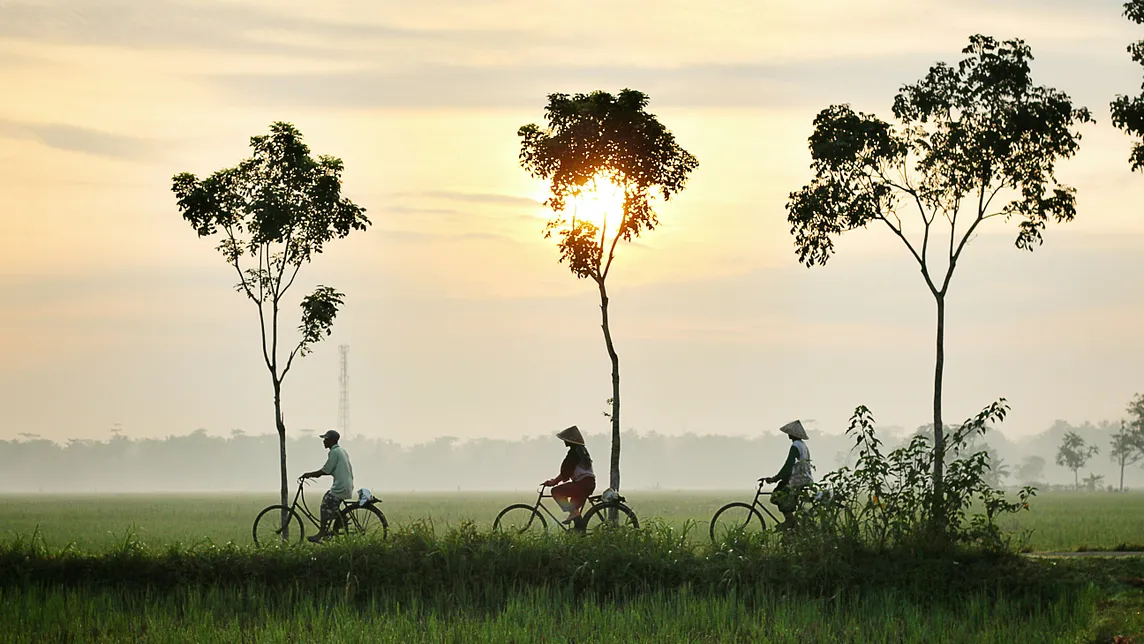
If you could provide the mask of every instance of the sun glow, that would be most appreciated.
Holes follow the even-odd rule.
[[[570,224],[572,220],[589,222],[600,228],[606,227],[609,235],[615,231],[622,217],[624,192],[620,186],[606,178],[599,178],[588,184],[576,197],[568,196],[563,214]],[[539,192],[544,195],[537,201],[543,201],[549,197],[547,185],[543,185]],[[545,208],[545,216],[551,216],[552,212]]]

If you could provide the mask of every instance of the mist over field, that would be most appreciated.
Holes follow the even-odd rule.
[[[238,430],[226,438],[200,431],[159,439],[130,439],[119,435],[107,440],[73,440],[63,444],[27,436],[15,441],[0,441],[0,493],[35,493],[274,492],[278,480],[276,435],[248,435]],[[355,485],[384,492],[528,490],[557,473],[566,448],[552,436],[523,437],[517,440],[463,440],[448,436],[413,444],[351,436],[341,441],[354,466]],[[778,433],[753,437],[691,434],[676,436],[630,431],[623,433],[623,490],[753,490],[757,478],[776,474],[786,456],[790,441]],[[1120,422],[1076,423],[1059,421],[1039,434],[1010,441],[1000,429],[991,430],[971,445],[971,450],[988,449],[1001,472],[995,481],[1005,487],[1024,484],[1073,486],[1073,472],[1055,464],[1055,454],[1066,431],[1074,431],[1101,450],[1078,472],[1082,480],[1091,474],[1104,475],[1099,487],[1118,486],[1119,468],[1108,456],[1110,439]],[[841,466],[853,464],[852,441],[843,434],[812,431],[809,446],[818,477]],[[289,438],[287,453],[290,478],[323,465],[326,452],[313,430],[298,430]],[[607,483],[609,439],[604,434],[586,434],[588,444],[601,490]],[[899,426],[878,431],[888,449],[901,444],[912,434]],[[1125,467],[1125,488],[1144,487],[1144,467]],[[1030,456],[1045,459],[1042,471],[1022,467]]]

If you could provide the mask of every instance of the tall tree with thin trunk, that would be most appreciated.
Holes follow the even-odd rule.
[[[1144,170],[1144,91],[1140,95],[1133,97],[1118,95],[1111,105],[1111,113],[1113,124],[1139,140],[1134,144],[1130,159],[1132,170]],[[1125,4],[1124,15],[1137,24],[1144,25],[1144,0],[1131,0]],[[1144,39],[1129,45],[1128,51],[1134,61],[1144,66]]]
[[[1135,427],[1131,427],[1122,420],[1120,430],[1112,436],[1110,456],[1114,462],[1118,464],[1120,470],[1119,485],[1119,491],[1124,492],[1124,471],[1126,466],[1133,465],[1144,458],[1144,433]]]
[[[240,278],[235,288],[256,306],[261,336],[261,355],[270,376],[273,391],[274,421],[279,440],[282,505],[288,505],[288,478],[286,466],[286,430],[281,401],[282,384],[296,357],[308,355],[314,344],[331,334],[335,317],[343,303],[343,294],[327,286],[320,286],[301,300],[301,319],[296,340],[286,340],[280,332],[280,314],[301,267],[323,251],[327,242],[347,236],[352,230],[365,230],[370,223],[361,207],[341,196],[342,160],[325,155],[314,158],[299,131],[290,123],[274,122],[269,134],[250,138],[253,155],[232,168],[222,169],[201,180],[191,173],[180,173],[173,178],[173,188],[181,212],[200,237],[219,237],[218,249]]]
[[[592,279],[599,291],[602,330],[612,369],[611,425],[612,429],[610,488],[620,490],[620,381],[619,360],[609,326],[609,298],[606,286],[619,241],[630,242],[660,224],[652,203],[657,190],[665,202],[684,188],[688,177],[698,164],[696,158],[681,147],[670,132],[647,110],[648,98],[644,93],[626,88],[616,95],[601,91],[584,94],[550,94],[545,112],[546,127],[530,124],[519,128],[521,166],[534,177],[549,182],[550,197],[545,203],[555,214],[545,227],[545,238],[557,236],[561,262],[566,262],[577,279]],[[585,199],[607,200],[609,190],[617,193],[613,208],[604,207],[588,216],[578,210]]]
[[[1056,463],[1074,472],[1074,487],[1079,488],[1078,470],[1084,466],[1092,456],[1098,453],[1098,447],[1094,445],[1088,445],[1084,439],[1075,432],[1069,431],[1064,436],[1056,457]]]
[[[945,449],[942,396],[945,355],[945,312],[951,279],[966,247],[987,219],[1018,219],[1016,248],[1032,251],[1040,243],[1047,221],[1068,222],[1075,216],[1074,190],[1055,181],[1055,163],[1077,152],[1080,136],[1073,128],[1092,119],[1088,109],[1076,108],[1065,93],[1033,83],[1029,65],[1033,57],[1029,48],[1020,40],[1001,41],[975,34],[963,52],[967,56],[955,66],[938,62],[920,82],[902,87],[892,104],[896,125],[842,104],[830,106],[817,115],[809,142],[815,178],[790,196],[786,207],[798,257],[806,266],[824,265],[834,252],[834,237],[872,223],[886,228],[905,245],[936,305],[936,353],[932,404],[935,452],[931,514],[940,525],[945,525],[943,467]]]

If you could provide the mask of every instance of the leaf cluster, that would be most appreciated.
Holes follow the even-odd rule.
[[[1070,221],[1075,215],[1074,189],[1056,182],[1055,163],[1076,153],[1080,138],[1075,126],[1093,121],[1088,109],[1074,107],[1070,98],[1058,90],[1034,84],[1030,72],[1031,50],[1022,40],[999,41],[977,34],[963,51],[966,57],[955,66],[939,62],[917,83],[902,87],[892,104],[896,125],[853,109],[848,105],[833,105],[818,113],[809,142],[815,178],[790,196],[786,210],[800,261],[806,265],[824,264],[834,252],[833,237],[879,220],[904,240],[922,267],[927,270],[930,227],[939,216],[951,225],[951,244],[947,255],[950,273],[964,245],[977,225],[989,217],[1019,218],[1016,246],[1030,250],[1040,242],[1047,221]],[[927,234],[919,249],[905,238],[900,215],[904,208],[917,209]],[[961,244],[953,243],[959,215],[966,204],[972,208]],[[994,199],[1004,190],[1006,202],[994,205]]]
[[[1130,158],[1132,170],[1144,170],[1144,91],[1140,95],[1133,97],[1118,95],[1110,105],[1113,125],[1142,140],[1134,145]],[[1144,25],[1144,0],[1131,0],[1125,4],[1124,15],[1135,23]],[[1129,45],[1127,49],[1134,61],[1144,66],[1144,39]]]
[[[341,160],[327,155],[313,157],[300,132],[290,123],[276,122],[270,126],[270,134],[251,137],[252,155],[234,167],[220,170],[201,180],[191,173],[179,173],[173,179],[173,189],[182,215],[201,236],[212,236],[222,231],[224,238],[219,248],[232,264],[242,255],[256,257],[272,244],[281,244],[283,254],[279,259],[283,264],[296,265],[309,261],[313,255],[321,253],[326,242],[347,236],[351,230],[363,230],[370,224],[364,209],[341,195],[341,177],[344,167]]]
[[[1075,472],[1085,465],[1090,458],[1099,452],[1099,448],[1095,445],[1088,445],[1081,435],[1069,430],[1065,435],[1056,455],[1056,463]]]
[[[531,123],[520,128],[520,163],[533,177],[549,181],[551,196],[545,203],[556,215],[547,225],[545,235],[558,235],[562,262],[567,261],[572,272],[579,278],[590,277],[599,280],[606,276],[617,240],[631,241],[646,230],[654,230],[659,221],[650,201],[657,190],[666,201],[683,189],[690,174],[698,165],[697,159],[678,144],[673,134],[652,114],[647,112],[648,96],[636,90],[624,89],[616,95],[602,91],[571,95],[560,93],[549,94],[545,113],[546,127]],[[602,181],[610,182],[623,190],[622,214],[607,254],[607,231],[594,223],[562,216],[569,201],[593,189]]]

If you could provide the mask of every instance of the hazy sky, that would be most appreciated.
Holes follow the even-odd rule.
[[[905,250],[882,229],[850,233],[826,268],[797,265],[784,207],[787,195],[810,179],[806,141],[815,112],[837,101],[887,117],[894,92],[939,60],[956,62],[969,34],[1024,38],[1034,50],[1034,80],[1057,87],[1094,111],[1098,124],[1084,127],[1081,153],[1059,170],[1080,191],[1077,222],[1048,228],[1046,245],[1030,255],[1013,249],[1014,225],[992,220],[967,251],[948,300],[946,418],[957,422],[1002,395],[1014,406],[1006,428],[1012,436],[1041,431],[1053,421],[1118,418],[1132,394],[1144,391],[1144,252],[1144,177],[1127,169],[1131,141],[1109,124],[1108,103],[1118,93],[1139,93],[1141,73],[1124,49],[1144,32],[1121,16],[1121,0],[804,0],[800,2],[471,2],[177,2],[170,0],[20,2],[0,2],[0,439],[30,431],[50,438],[105,437],[116,422],[129,435],[272,430],[271,385],[259,355],[255,308],[232,290],[233,274],[209,240],[198,239],[177,211],[169,180],[180,170],[208,174],[248,155],[248,139],[279,119],[299,126],[313,150],[345,160],[344,193],[368,209],[374,227],[330,246],[299,278],[285,326],[296,327],[296,302],[315,284],[334,285],[347,296],[333,336],[291,371],[284,396],[290,428],[326,428],[337,423],[338,343],[350,344],[352,431],[411,443],[436,436],[513,437],[555,431],[571,423],[602,432],[610,381],[595,290],[559,264],[553,242],[542,239],[542,187],[517,166],[517,127],[541,120],[546,93],[636,88],[651,95],[651,108],[701,162],[686,191],[660,210],[663,227],[620,252],[611,279],[613,333],[621,360],[624,428],[665,433],[769,433],[791,418],[815,419],[819,429],[840,432],[855,405],[867,404],[881,423],[913,427],[928,421],[932,380],[933,302]]]

